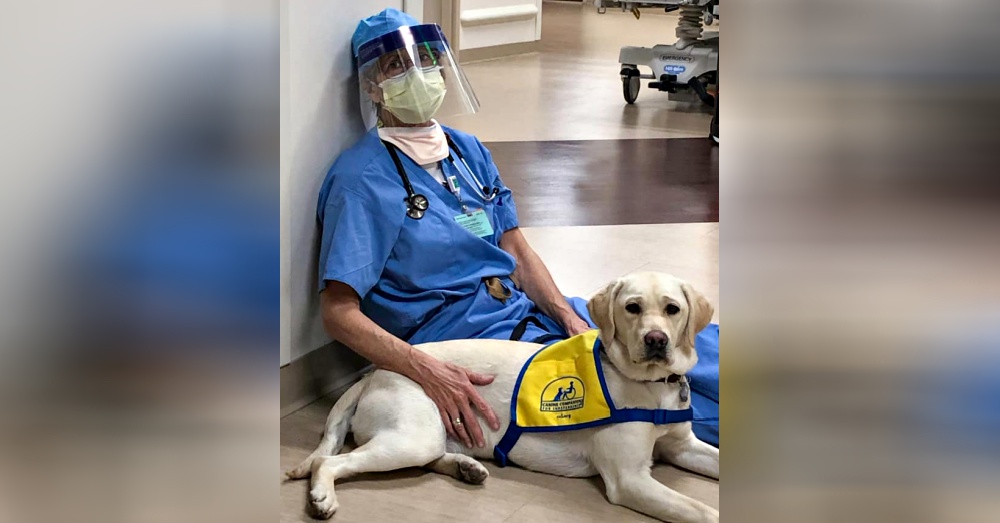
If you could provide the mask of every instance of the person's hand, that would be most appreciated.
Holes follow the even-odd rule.
[[[494,411],[480,395],[474,386],[487,385],[493,381],[494,377],[473,372],[454,364],[439,361],[423,353],[414,350],[411,354],[420,355],[414,365],[417,375],[415,379],[438,407],[442,421],[449,435],[455,439],[463,442],[467,447],[472,448],[474,444],[479,447],[485,447],[484,436],[478,420],[473,410],[473,406],[480,412],[492,430],[499,430],[501,424]]]
[[[573,311],[564,322],[564,328],[571,337],[593,329],[591,326],[574,312]]]

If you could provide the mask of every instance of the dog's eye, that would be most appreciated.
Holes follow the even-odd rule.
[[[638,314],[642,312],[641,308],[638,304],[634,303],[630,303],[625,306],[625,310],[630,313],[633,314]]]
[[[668,304],[666,308],[666,311],[668,315],[672,315],[677,314],[680,310],[680,309],[677,305],[673,304]]]

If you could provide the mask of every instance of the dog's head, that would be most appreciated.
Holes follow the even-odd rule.
[[[687,283],[668,274],[654,272],[633,273],[615,281],[599,292],[588,302],[590,316],[601,332],[600,337],[611,363],[628,378],[639,381],[649,381],[665,378],[672,374],[684,375],[697,363],[697,357],[694,347],[695,335],[707,326],[715,310],[704,296]]]

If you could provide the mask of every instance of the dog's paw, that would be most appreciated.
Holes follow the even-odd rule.
[[[485,466],[474,460],[469,460],[467,461],[460,461],[458,465],[459,469],[459,474],[462,480],[468,483],[476,485],[482,484],[489,475],[489,473]]]
[[[286,477],[290,479],[303,479],[308,477],[311,475],[311,471],[314,459],[310,456],[296,467],[285,472]]]
[[[318,519],[329,519],[336,511],[339,507],[334,493],[325,487],[318,486],[309,492],[310,501],[309,508],[312,516]]]

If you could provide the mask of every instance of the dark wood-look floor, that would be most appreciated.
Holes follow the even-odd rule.
[[[706,138],[507,142],[486,143],[505,183],[514,192],[521,226],[556,226],[711,222],[718,222],[718,150],[707,137]]]

